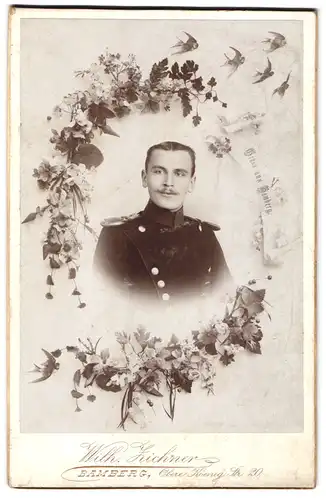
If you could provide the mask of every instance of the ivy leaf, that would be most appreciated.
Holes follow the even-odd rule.
[[[217,102],[218,101],[218,97],[217,96],[213,96],[213,102]]]
[[[48,293],[47,292],[45,296],[47,299],[51,299],[49,300],[53,299],[53,295],[49,292]]]
[[[79,368],[75,373],[73,378],[73,382],[75,386],[79,386],[80,385],[81,377],[81,371]]]
[[[59,349],[55,349],[57,350],[51,352],[52,355],[56,358],[60,357],[62,353],[63,352]]]
[[[80,296],[81,295],[81,291],[80,293],[76,287],[72,293],[72,295]]]
[[[75,279],[76,277],[76,269],[74,268],[69,268],[68,279]]]
[[[192,87],[198,92],[200,92],[205,89],[205,87],[202,82],[203,80],[203,78],[201,77],[199,77],[193,80],[192,81]]]
[[[247,350],[255,354],[262,354],[261,349],[260,343],[253,340],[249,340],[251,341],[247,341],[245,346],[246,350]]]
[[[108,125],[106,124],[102,126],[101,129],[105,134],[112,135],[118,137],[120,137],[119,134],[118,134]]]
[[[83,163],[88,170],[92,167],[98,167],[104,161],[104,157],[101,151],[95,145],[91,144],[80,144],[76,150],[73,154],[71,159],[71,163],[78,165]]]
[[[123,105],[122,106],[118,106],[114,108],[114,111],[117,117],[120,118],[124,118],[122,117],[127,116],[131,113],[131,109],[127,106]],[[136,96],[137,97],[136,100],[139,98]]]
[[[53,269],[58,269],[60,268],[60,264],[52,257],[50,257],[50,267]]]
[[[149,98],[149,99],[146,103],[145,107],[142,112],[144,113],[146,112],[157,113],[160,111],[160,107],[159,102],[153,99]]]
[[[91,394],[92,395],[88,395],[87,398],[87,400],[90,402],[94,402],[96,400],[96,396]]]
[[[188,89],[184,88],[178,91],[178,96],[180,97],[183,110],[183,116],[185,117],[189,115],[189,114],[192,110],[192,105],[190,104],[190,100],[189,93]]]
[[[48,275],[46,280],[46,284],[52,286],[54,285],[54,283],[51,275]]]
[[[208,100],[212,98],[212,92],[206,92],[205,96],[206,100]]]
[[[192,383],[193,381],[189,379],[177,370],[172,371],[172,377],[177,387],[180,387],[188,393],[191,393]]]
[[[78,399],[82,397],[83,397],[84,394],[79,392],[80,391],[74,390],[72,390],[71,393],[72,397],[76,399]]]
[[[218,354],[216,348],[215,343],[209,343],[211,344],[207,344],[205,347],[206,352],[211,355],[215,355]]]
[[[207,83],[208,86],[213,87],[217,85],[217,82],[215,78],[213,77],[211,77],[209,81]]]
[[[22,222],[22,224],[32,221],[36,219],[37,213],[35,212],[33,212],[29,214]]]
[[[195,127],[199,125],[202,119],[197,113],[196,115],[192,117],[193,124]]]
[[[106,103],[102,102],[98,103],[100,104],[93,103],[92,102],[88,108],[88,116],[89,120],[93,122],[96,125],[100,126],[105,124],[106,119],[116,118],[114,112],[107,107]]]
[[[86,303],[85,302],[81,302],[78,306],[78,308],[81,308],[82,309],[86,307]]]

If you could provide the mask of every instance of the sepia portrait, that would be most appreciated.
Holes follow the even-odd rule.
[[[247,11],[100,10],[13,8],[11,13],[10,122],[10,332],[11,484],[25,486],[33,476],[33,486],[84,487],[133,486],[192,487],[311,486],[314,480],[313,354],[314,350],[314,205],[315,175],[314,142],[315,12]],[[48,471],[40,461],[25,470],[20,461],[28,442],[41,457],[45,446],[54,450]],[[277,449],[283,450],[284,468],[276,458]],[[64,442],[67,455],[59,451]]]

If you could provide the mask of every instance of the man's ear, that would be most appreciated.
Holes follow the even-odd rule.
[[[193,177],[191,179],[188,189],[188,193],[191,193],[193,190],[195,186],[196,181],[196,177],[194,174]]]
[[[145,189],[146,188],[148,187],[147,182],[147,175],[145,170],[142,170],[141,175],[142,181],[142,185]]]

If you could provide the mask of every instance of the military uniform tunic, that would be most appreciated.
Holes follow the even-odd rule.
[[[150,201],[144,210],[132,216],[119,219],[107,219],[101,223],[103,227],[100,234],[95,253],[94,264],[101,274],[111,278],[119,287],[124,289],[131,295],[165,301],[193,296],[205,296],[216,286],[230,280],[230,273],[224,257],[223,252],[214,232],[219,230],[219,226],[185,216],[182,207],[178,212],[174,212],[161,208]]]

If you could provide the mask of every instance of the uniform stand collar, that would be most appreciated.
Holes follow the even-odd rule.
[[[149,201],[143,212],[143,216],[150,220],[163,225],[167,226],[171,228],[175,228],[184,224],[184,217],[183,206],[178,211],[174,212],[170,211],[170,210],[159,207],[150,200]]]

